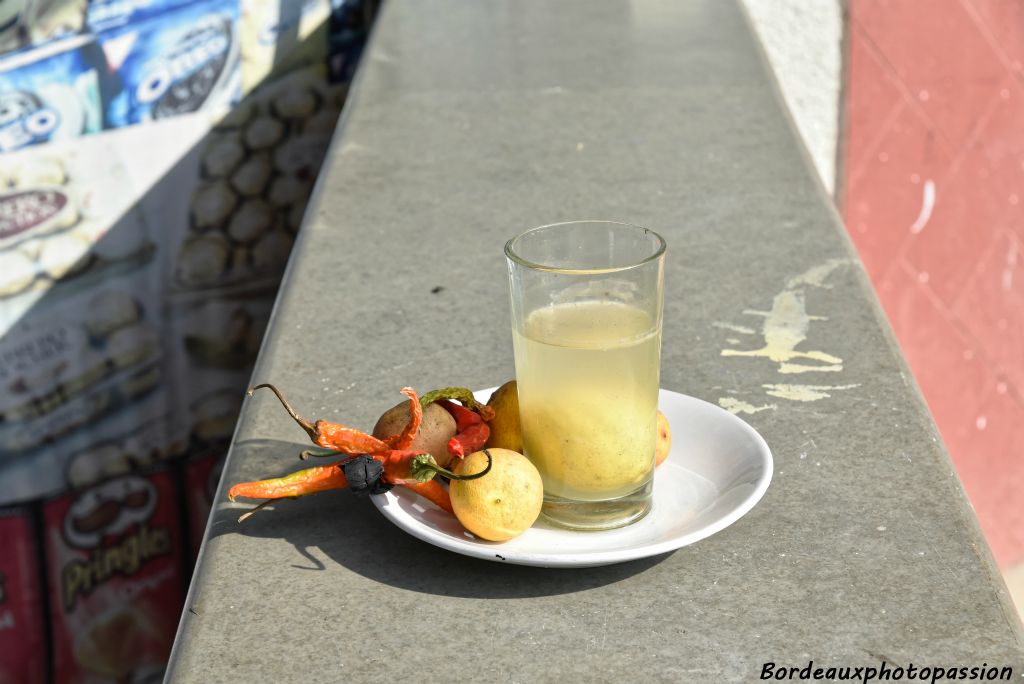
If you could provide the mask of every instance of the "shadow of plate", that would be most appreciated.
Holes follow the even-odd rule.
[[[541,568],[513,565],[470,558],[434,546],[410,536],[387,521],[366,497],[343,490],[275,503],[241,523],[236,522],[241,510],[236,507],[219,507],[211,517],[210,538],[236,534],[250,537],[286,540],[300,556],[286,561],[287,572],[334,571],[309,550],[314,548],[332,562],[362,576],[393,587],[421,593],[466,598],[521,598],[567,594],[612,584],[647,571],[672,554],[666,554],[613,565],[590,568]],[[281,455],[301,452],[305,445],[269,440],[248,440],[235,444],[231,460],[243,467],[231,468],[221,487],[221,501],[225,497],[226,483],[249,478],[278,476],[308,465],[281,468]]]

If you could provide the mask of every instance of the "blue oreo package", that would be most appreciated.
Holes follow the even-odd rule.
[[[115,128],[169,117],[209,108],[228,108],[238,102],[241,92],[238,30],[238,0],[204,0],[179,7],[151,17],[100,33],[98,39],[117,78],[119,88],[107,104],[105,116],[108,127]]]
[[[38,143],[71,138],[96,132],[103,129],[103,112],[101,86],[106,70],[103,53],[90,36],[76,36],[41,48],[13,53],[0,59],[0,154]]]
[[[90,31],[97,33],[140,21],[195,2],[195,0],[89,0],[86,16],[86,25]]]

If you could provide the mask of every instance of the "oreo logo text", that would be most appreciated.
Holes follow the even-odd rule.
[[[136,100],[142,104],[152,103],[162,96],[176,83],[187,78],[210,63],[222,59],[230,48],[230,39],[224,28],[208,26],[186,36],[172,50],[171,55],[155,62],[145,73],[135,92]]]
[[[44,105],[40,99],[31,93],[20,91],[0,92],[0,151],[9,151],[49,139],[58,128],[61,120],[59,114],[54,110]]]

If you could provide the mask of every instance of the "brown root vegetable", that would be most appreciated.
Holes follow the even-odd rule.
[[[422,422],[410,449],[429,453],[441,467],[446,467],[452,458],[447,449],[448,442],[456,433],[456,420],[439,404],[429,404],[423,412]],[[400,434],[409,421],[410,415],[408,402],[402,402],[385,412],[378,420],[372,431],[373,436],[380,439]]]

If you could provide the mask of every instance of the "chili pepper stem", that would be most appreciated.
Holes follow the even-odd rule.
[[[263,388],[268,388],[274,393],[288,413],[299,426],[303,428],[315,442],[317,438],[317,432],[313,423],[298,414],[284,397],[280,391],[275,385],[268,383],[264,383],[255,386],[248,389],[247,395],[252,397],[256,390]]]
[[[478,413],[484,421],[493,420],[495,414],[493,408],[476,400],[471,390],[460,387],[447,387],[428,392],[419,398],[421,405],[424,409],[430,404],[445,399],[459,401],[469,409]]]
[[[443,475],[451,480],[457,480],[466,481],[476,479],[482,477],[490,472],[493,462],[492,457],[489,450],[485,449],[483,451],[487,458],[487,466],[480,472],[468,475],[458,475],[444,468],[437,464],[433,457],[428,454],[424,454],[415,458],[412,464],[411,469],[413,476],[419,481],[424,482],[430,479],[437,474]]]
[[[267,499],[240,516],[238,519],[238,523],[242,523],[243,521],[247,519],[266,506],[274,502],[274,501],[278,501],[281,499]]]

